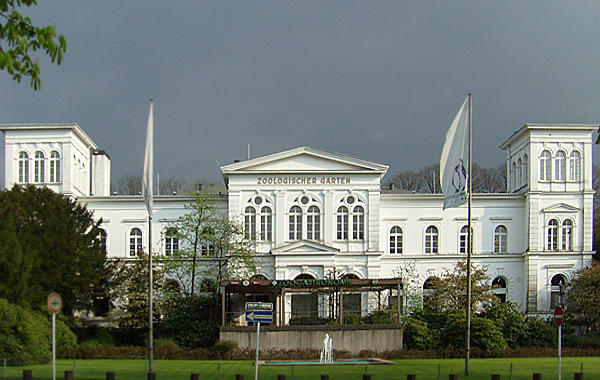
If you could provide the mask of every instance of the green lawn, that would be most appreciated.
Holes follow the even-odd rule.
[[[441,379],[447,380],[450,373],[458,373],[459,379],[480,380],[489,380],[491,374],[500,374],[502,379],[510,380],[510,365],[513,364],[513,380],[531,380],[533,372],[542,372],[544,380],[557,380],[558,358],[504,358],[502,359],[471,359],[470,376],[464,376],[464,359],[425,359],[397,360],[395,365],[370,365],[367,369],[364,365],[348,366],[294,366],[292,375],[292,367],[271,366],[259,368],[259,379],[276,380],[278,374],[285,374],[287,380],[320,380],[320,374],[329,374],[330,380],[361,380],[366,369],[372,375],[372,380],[406,379],[406,374],[416,374],[417,380],[438,380],[438,366],[441,366]],[[191,373],[200,373],[200,380],[234,380],[236,374],[244,374],[246,380],[254,380],[254,369],[252,361],[200,361],[156,360],[153,366],[159,380],[188,380]],[[75,362],[67,360],[58,360],[57,365],[57,379],[64,379],[64,370],[73,370],[74,363],[76,379],[104,379],[107,371],[116,372],[116,380],[145,380],[146,362],[141,360],[79,360]],[[586,357],[584,358],[563,358],[563,380],[572,380],[574,371],[578,373],[583,362],[585,380],[600,380],[600,357]],[[52,366],[49,364],[23,367],[7,367],[6,372],[7,378],[22,378],[22,369],[32,369],[34,379],[52,379]]]

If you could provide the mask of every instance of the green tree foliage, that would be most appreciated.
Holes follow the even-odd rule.
[[[30,84],[36,90],[41,89],[40,68],[38,59],[33,58],[32,54],[39,50],[49,57],[52,62],[60,65],[63,60],[63,55],[67,47],[65,36],[57,35],[54,26],[35,26],[29,17],[23,15],[18,8],[37,5],[37,0],[0,0],[0,69],[5,70],[19,83],[23,76],[30,77]]]
[[[517,306],[513,303],[508,302],[504,303],[500,303],[487,308],[483,315],[486,318],[490,319],[501,331],[509,347],[513,348],[523,346],[523,342],[527,341],[527,332],[526,319],[524,314],[518,311]]]
[[[600,264],[596,260],[591,267],[587,267],[575,272],[571,282],[568,285],[567,290],[568,308],[570,314],[579,314],[583,319],[585,324],[591,331],[600,332]]]
[[[219,337],[220,315],[221,317],[220,304],[212,297],[196,297],[190,299],[173,297],[168,300],[164,309],[165,311],[159,334],[162,337],[173,340],[182,348],[190,349],[202,347],[206,348],[213,346]]]
[[[406,262],[402,265],[395,268],[393,272],[395,277],[402,279],[402,286],[400,290],[400,320],[403,321],[416,310],[421,306],[422,295],[415,261],[409,261],[411,262]],[[397,305],[391,305],[392,308],[397,308]]]
[[[70,316],[74,310],[92,309],[93,299],[102,288],[109,270],[105,265],[105,252],[101,251],[98,236],[100,222],[94,222],[91,212],[71,199],[43,187],[30,186],[16,186],[12,189],[0,192],[0,279],[0,297],[12,302],[37,308],[45,308],[46,300],[50,291],[58,292],[64,301],[63,312]]]
[[[170,276],[174,276],[180,284],[182,292],[186,297],[191,298],[200,291],[212,291],[216,298],[220,290],[220,281],[230,279],[247,279],[256,273],[257,264],[255,260],[254,242],[244,235],[243,225],[230,219],[224,210],[218,210],[213,200],[207,192],[200,192],[195,194],[192,202],[185,206],[187,212],[167,228],[164,234],[171,234],[179,239],[179,250],[173,255],[168,257],[164,262]]]
[[[143,252],[138,252],[138,259],[116,262],[116,270],[110,282],[114,289],[114,294],[118,296],[115,307],[110,313],[110,318],[117,322],[119,329],[119,335],[124,344],[143,345],[148,329],[148,294],[149,262],[148,255]],[[158,263],[153,261],[153,325],[159,327],[161,315],[164,311],[165,297],[165,291],[167,287],[167,280],[164,267]]]
[[[450,270],[446,268],[441,277],[431,277],[431,292],[424,307],[433,311],[441,312],[458,311],[466,311],[466,289],[467,279],[466,268],[467,270],[466,259],[459,262]],[[471,274],[471,304],[473,308],[482,309],[484,305],[497,303],[498,299],[492,294],[489,279],[483,268],[479,268],[472,265]]]
[[[43,364],[51,360],[51,326],[49,313],[43,314],[10,303],[6,300],[0,298],[0,357],[6,358],[9,365],[20,365]],[[56,324],[56,337],[57,351],[74,348],[77,343],[76,335],[58,318]]]
[[[493,356],[498,354],[503,350],[507,348],[507,344],[499,328],[490,320],[473,315],[471,319],[471,347],[476,347],[484,351]],[[442,342],[457,348],[465,348],[466,317],[464,313],[451,313],[447,315],[447,320],[445,328],[442,333]]]

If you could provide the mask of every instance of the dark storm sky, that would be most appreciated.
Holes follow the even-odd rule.
[[[0,123],[77,122],[112,159],[113,182],[124,174],[141,174],[149,97],[155,99],[155,171],[164,177],[220,181],[219,165],[246,158],[249,143],[253,158],[306,144],[390,165],[390,175],[406,169],[417,169],[438,162],[446,131],[468,92],[473,92],[474,161],[484,166],[498,166],[506,157],[497,147],[525,122],[600,122],[600,21],[600,2],[596,1],[230,1],[65,1],[41,1],[37,7],[23,11],[39,24],[52,24],[69,40],[64,64],[56,67],[41,55],[42,91],[34,92],[26,80],[19,84],[0,71]]]

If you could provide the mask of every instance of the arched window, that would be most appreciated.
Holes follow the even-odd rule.
[[[402,230],[399,226],[395,226],[391,228],[390,233],[390,253],[393,254],[402,254],[403,238]]]
[[[260,239],[267,241],[272,241],[272,228],[273,230],[272,221],[273,217],[271,208],[267,206],[263,206],[261,209],[260,218]]]
[[[522,185],[527,185],[528,183],[529,174],[528,171],[528,156],[525,154],[523,158],[523,171],[522,169],[523,174],[523,178]]]
[[[244,215],[244,234],[246,239],[256,239],[256,212],[255,207],[249,206],[245,208]]]
[[[307,239],[312,240],[320,240],[320,209],[316,206],[309,206],[307,214]]]
[[[555,219],[551,219],[548,224],[547,229],[547,248],[545,248],[549,251],[557,251],[558,249],[558,232],[559,224],[557,220]]]
[[[545,181],[549,181],[551,178],[551,154],[548,150],[544,150],[541,155],[540,158],[540,180]]]
[[[439,235],[438,228],[434,226],[430,226],[426,228],[425,237],[425,253],[438,253],[438,239]]]
[[[337,211],[337,240],[348,240],[349,220],[349,212],[347,206],[340,206]]]
[[[565,181],[566,179],[566,156],[565,152],[561,151],[558,151],[555,158],[555,172],[554,179],[558,181]]]
[[[506,280],[502,277],[496,277],[492,282],[492,292],[500,301],[500,303],[505,303],[507,300],[507,285]]]
[[[165,236],[165,256],[169,256],[173,255],[177,253],[179,249],[179,240],[177,234],[177,228],[171,227],[166,229]]]
[[[423,284],[422,290],[423,300],[423,309],[427,309],[431,308],[430,301],[435,291],[435,282],[436,278],[434,277],[429,277]]]
[[[365,220],[365,212],[363,206],[356,206],[353,210],[353,240],[364,240]]]
[[[19,155],[18,163],[19,179],[19,183],[28,183],[29,181],[29,155],[25,152],[20,152]]]
[[[514,161],[511,166],[510,173],[510,177],[512,188],[514,189],[518,188],[516,181],[516,164]]]
[[[136,256],[143,250],[142,246],[142,242],[143,238],[142,231],[138,228],[134,228],[130,231],[129,238],[129,256],[133,256],[132,257]]]
[[[463,226],[460,231],[459,238],[459,253],[467,254],[465,253],[467,253],[468,245],[467,246],[468,238],[468,226]],[[473,229],[471,226],[471,242],[473,239]]]
[[[298,240],[302,239],[302,209],[298,206],[294,206],[290,209],[289,216],[289,240]]]
[[[43,153],[39,151],[35,153],[34,164],[34,182],[37,183],[41,183],[45,182],[45,158]]]
[[[507,229],[504,225],[500,225],[495,228],[494,233],[494,253],[506,253],[507,251]]]
[[[517,164],[517,188],[520,188],[523,184],[523,167],[522,160],[523,159],[519,158]]]
[[[569,163],[569,180],[572,181],[580,181],[581,179],[581,154],[577,151],[573,151],[570,156]]]
[[[564,251],[571,251],[572,249],[573,224],[572,220],[570,219],[565,219],[562,224],[561,233],[561,238],[562,244],[561,249]]]
[[[102,254],[106,254],[107,252],[107,233],[104,229],[100,228],[99,227],[97,237],[98,241],[98,245],[99,249]]]
[[[50,175],[49,182],[60,182],[60,155],[58,152],[54,151],[50,153]]]
[[[551,309],[555,309],[559,304],[564,304],[565,302],[566,279],[564,275],[560,274],[552,276],[551,283],[551,299],[550,305]]]

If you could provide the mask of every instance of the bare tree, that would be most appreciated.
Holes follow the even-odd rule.
[[[113,187],[114,191],[121,195],[136,195],[141,194],[142,188],[142,178],[138,175],[129,174],[121,177],[117,180],[116,186]]]
[[[389,182],[394,184],[400,189],[416,192],[427,193],[442,193],[440,182],[440,171],[439,164],[435,164],[424,168],[417,172],[411,171],[406,171],[396,174]],[[494,168],[485,168],[473,163],[472,171],[473,187],[473,193],[502,193],[506,192],[506,168],[504,164]]]
[[[177,178],[170,177],[170,178],[161,179],[159,188],[160,190],[160,194],[165,195],[174,194],[172,193],[180,194],[190,190],[190,185],[185,179]]]
[[[421,174],[416,172],[410,171],[404,171],[406,172],[401,172],[395,175],[390,181],[392,183],[396,185],[399,189],[411,191],[415,192],[420,190],[422,186],[422,178]]]
[[[499,193],[506,192],[506,182],[505,167],[504,165],[494,168],[485,168],[473,163],[472,172],[473,181],[472,188],[473,193]]]
[[[441,193],[440,177],[439,172],[439,164],[434,164],[436,165],[429,166],[422,169],[419,173],[422,177],[422,185],[421,192],[428,193]]]

